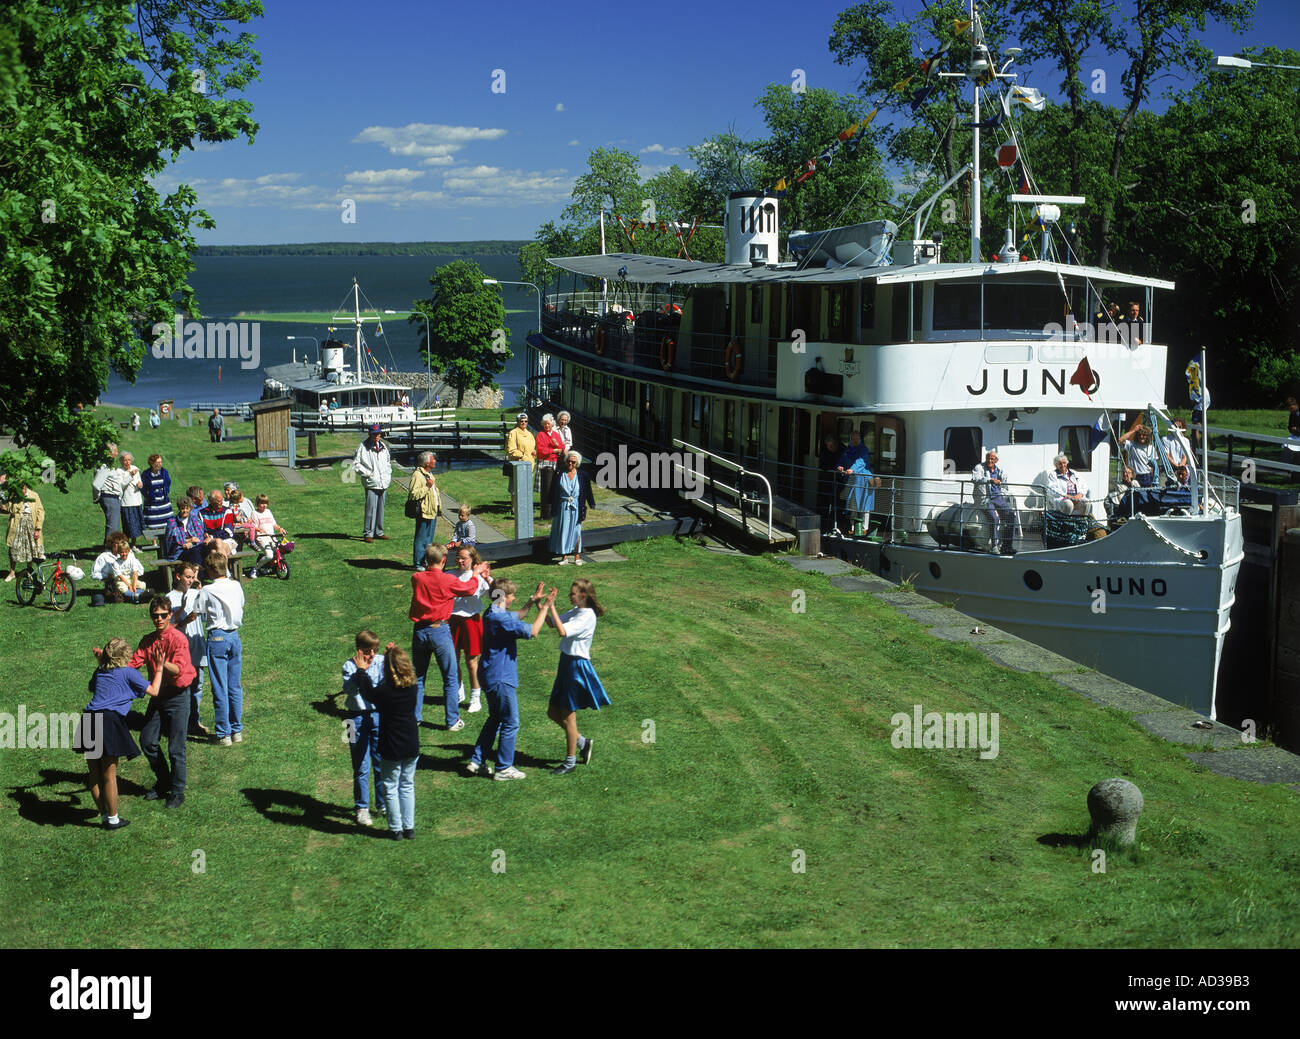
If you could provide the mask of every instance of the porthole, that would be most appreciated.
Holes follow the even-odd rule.
[[[931,574],[936,580],[941,578],[941,567],[935,562],[929,562],[929,570]]]
[[[1041,590],[1043,583],[1041,575],[1035,570],[1030,569],[1024,573],[1024,583],[1030,590],[1035,591]]]

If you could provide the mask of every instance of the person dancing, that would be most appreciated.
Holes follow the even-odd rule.
[[[599,604],[593,582],[579,578],[571,585],[570,598],[574,608],[559,615],[552,600],[549,607],[548,625],[555,628],[560,637],[560,660],[548,707],[548,717],[562,728],[566,737],[566,755],[563,763],[551,770],[554,775],[568,775],[574,771],[579,754],[584,765],[591,761],[594,740],[581,734],[576,723],[576,710],[589,708],[597,710],[612,703],[591,663],[590,651],[598,619],[606,610]]]

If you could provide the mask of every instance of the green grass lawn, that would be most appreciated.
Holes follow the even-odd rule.
[[[520,648],[520,783],[494,783],[460,774],[483,713],[456,735],[426,723],[417,778],[416,841],[392,843],[353,824],[349,754],[343,739],[339,670],[362,626],[409,647],[409,520],[390,510],[391,543],[361,543],[361,489],[341,482],[337,466],[291,488],[243,442],[211,446],[203,429],[171,425],[120,437],[140,457],[160,450],[177,486],[234,479],[249,493],[268,492],[277,518],[297,539],[292,579],[248,582],[244,634],[245,744],[228,748],[190,742],[187,803],[175,811],[141,799],[153,779],[143,757],[122,766],[122,813],[133,826],[115,835],[98,830],[81,759],[68,750],[0,750],[0,871],[4,894],[0,945],[13,947],[710,946],[1293,946],[1300,929],[1300,829],[1294,792],[1221,778],[1189,763],[1180,750],[1043,678],[1004,671],[973,651],[936,639],[873,597],[836,591],[823,576],[796,574],[777,557],[731,557],[667,539],[624,546],[629,562],[585,566],[608,610],[596,633],[593,658],[614,704],[580,716],[582,730],[596,739],[594,761],[566,779],[543,774],[563,753],[561,733],[544,715],[558,653],[553,631]],[[20,608],[7,585],[0,601],[0,711],[78,711],[85,705],[92,647],[116,633],[136,640],[149,629],[143,608]],[[1110,854],[1104,875],[1086,850],[1057,837],[1087,830],[1086,791],[1107,776],[1131,777],[1146,797],[1136,852]],[[999,713],[1000,754],[894,749],[890,717],[917,704],[933,710]],[[65,496],[45,487],[47,549],[89,546],[103,530],[83,473]],[[570,581],[578,571],[523,563],[497,569],[524,587]],[[441,705],[428,703],[425,722],[441,721]],[[806,593],[806,612],[792,612],[797,590]]]

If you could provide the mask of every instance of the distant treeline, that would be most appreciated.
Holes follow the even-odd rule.
[[[328,255],[473,256],[482,255],[514,254],[527,242],[520,240],[486,240],[454,242],[328,242],[260,245],[217,245],[197,246],[193,253],[198,256],[287,255],[297,256]]]

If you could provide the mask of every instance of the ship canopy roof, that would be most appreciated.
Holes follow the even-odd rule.
[[[1041,260],[1031,260],[1012,263],[927,263],[911,265],[886,265],[874,267],[800,268],[793,264],[751,266],[686,260],[636,254],[617,253],[613,254],[550,258],[548,262],[564,270],[587,277],[655,284],[697,284],[787,282],[831,284],[873,279],[882,284],[952,280],[1032,274],[1085,278],[1097,283],[1174,289],[1175,283],[1167,280],[1121,273],[1100,268]]]

